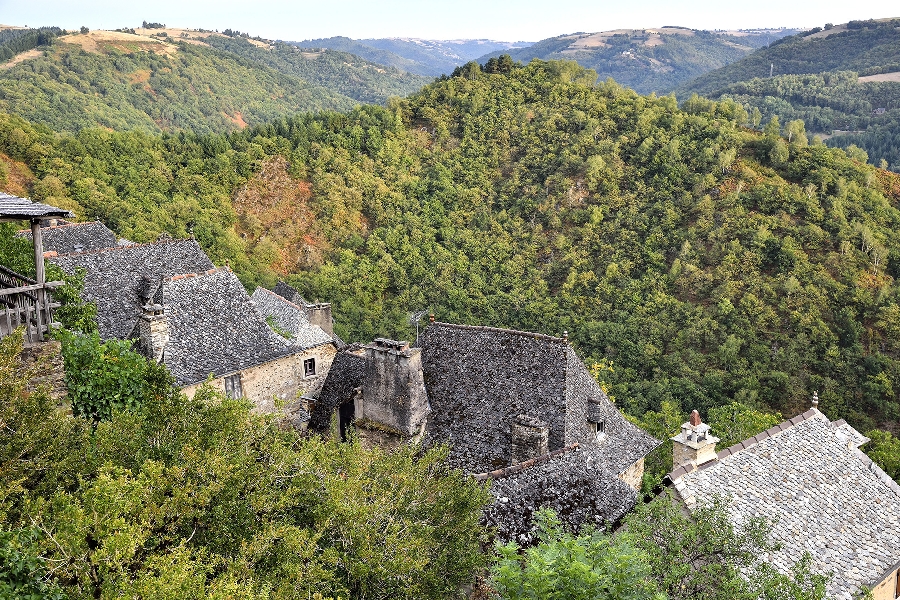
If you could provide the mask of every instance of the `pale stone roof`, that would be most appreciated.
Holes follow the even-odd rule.
[[[755,516],[773,520],[772,538],[782,544],[782,549],[763,558],[785,573],[806,551],[812,555],[814,571],[824,574],[834,573],[828,587],[828,598],[851,600],[862,586],[877,583],[900,561],[900,487],[857,447],[866,439],[843,421],[832,423],[815,408],[720,453],[716,459],[697,468],[681,467],[669,475],[678,494],[689,508],[718,494],[729,499],[728,510],[731,521],[738,525]]]
[[[250,298],[265,318],[270,319],[277,328],[276,333],[284,333],[289,335],[292,344],[302,350],[333,342],[333,337],[316,325],[310,324],[307,314],[302,307],[264,288],[258,286]]]

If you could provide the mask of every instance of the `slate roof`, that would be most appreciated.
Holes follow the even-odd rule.
[[[0,219],[10,219],[23,220],[42,217],[71,217],[72,213],[67,210],[45,204],[34,202],[26,198],[22,198],[8,194],[0,192]]]
[[[279,281],[272,290],[275,294],[287,300],[288,301],[301,306],[307,306],[311,304],[305,300],[296,289],[283,281]]]
[[[334,358],[325,381],[319,393],[312,410],[309,428],[316,430],[323,431],[329,428],[332,414],[338,406],[353,397],[355,389],[363,385],[366,371],[364,355],[360,353],[362,346],[354,344],[337,353]]]
[[[568,526],[577,530],[588,524],[600,527],[617,521],[626,515],[637,502],[637,492],[605,466],[606,458],[597,447],[574,444],[543,456],[488,474],[475,475],[476,479],[491,479],[491,490],[494,500],[484,513],[484,519],[488,525],[496,527],[497,535],[502,542],[513,540],[525,546],[533,542],[532,522],[534,512],[541,507],[551,507],[562,517]]]
[[[164,306],[169,328],[169,341],[165,348],[163,361],[181,387],[203,381],[210,375],[217,377],[269,361],[296,351],[286,340],[272,331],[254,305],[243,286],[229,268],[220,268],[197,274],[183,274],[163,278],[151,301]]]
[[[900,487],[857,447],[866,439],[843,421],[832,423],[816,409],[811,410],[719,453],[715,459],[694,470],[682,466],[668,476],[678,494],[689,508],[715,494],[729,497],[728,513],[733,523],[740,524],[752,517],[763,517],[774,520],[772,537],[782,544],[782,549],[764,558],[784,572],[806,552],[812,554],[814,571],[826,574],[833,572],[827,591],[830,599],[851,600],[862,586],[880,582],[900,561]]]
[[[42,243],[45,252],[55,251],[59,254],[64,254],[102,249],[120,245],[115,234],[99,221],[80,223],[70,223],[40,228]],[[32,234],[29,229],[17,232],[16,236],[32,240]]]
[[[79,253],[63,254],[47,259],[70,273],[81,267],[86,270],[85,285],[82,297],[87,301],[96,303],[99,335],[104,339],[127,337],[134,327],[144,302],[138,297],[138,291],[145,279],[156,281],[161,277],[179,274],[204,272],[213,268],[213,264],[194,239],[160,241],[152,244],[113,247]]]
[[[332,337],[318,326],[310,324],[307,314],[302,307],[269,290],[258,286],[250,298],[264,317],[270,318],[280,331],[289,334],[291,343],[299,349],[308,349],[333,341]]]
[[[517,414],[527,414],[550,423],[549,450],[553,451],[574,443],[599,447],[592,454],[604,469],[614,474],[621,473],[661,443],[624,419],[591,376],[566,340],[539,334],[487,327],[431,323],[416,342],[422,349],[423,372],[431,410],[426,429],[426,443],[450,443],[450,464],[472,473],[488,472],[509,464],[511,443],[510,424]],[[588,409],[605,420],[605,439],[600,443],[588,424]]]

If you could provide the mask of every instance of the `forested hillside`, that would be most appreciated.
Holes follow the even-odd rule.
[[[666,93],[704,73],[741,59],[753,50],[784,35],[790,35],[795,30],[765,30],[757,32],[712,32],[676,27],[664,27],[639,30],[618,30],[595,33],[579,33],[546,39],[524,48],[496,51],[478,59],[481,64],[504,53],[525,64],[534,58],[545,60],[560,59],[577,61],[583,67],[596,70],[601,80],[611,77],[617,82],[641,93]]]
[[[383,103],[390,95],[405,95],[420,88],[428,79],[376,65],[350,55],[336,52],[302,53],[286,45],[252,44],[242,37],[187,33],[177,39],[162,32],[156,37],[125,32],[91,32],[60,37],[36,55],[0,71],[0,109],[49,126],[58,132],[98,126],[118,130],[140,128],[153,132],[187,130],[199,132],[229,131],[256,124],[299,111],[320,110],[348,110],[360,102]]]
[[[513,43],[479,39],[471,40],[432,40],[399,38],[365,39],[355,40],[341,36],[327,38],[313,39],[289,43],[301,48],[324,48],[351,53],[379,64],[392,66],[409,72],[427,76],[435,77],[452,72],[457,66],[491,52],[506,52],[513,48],[528,46],[526,42]]]
[[[702,95],[713,94],[731,84],[772,75],[801,74],[818,74],[828,71],[851,70],[867,74],[881,71],[872,67],[897,67],[892,70],[900,70],[900,19],[885,19],[876,21],[854,21],[837,27],[817,28],[781,39],[764,48],[758,50],[742,60],[705,74],[681,86],[677,92],[684,93],[696,92]]]
[[[766,123],[777,116],[783,124],[798,119],[804,120],[808,135],[819,134],[830,145],[845,147],[853,144],[866,151],[870,162],[880,166],[884,160],[887,167],[895,171],[900,170],[900,98],[900,81],[874,81],[858,78],[857,73],[849,71],[809,75],[784,75],[733,84],[711,95],[715,99],[728,97],[743,105],[749,110],[758,109],[760,123]]]
[[[33,198],[73,208],[83,218],[101,218],[120,235],[139,241],[192,232],[219,265],[228,260],[248,285],[286,277],[309,297],[333,302],[339,335],[349,340],[412,336],[407,313],[428,308],[445,321],[507,326],[553,334],[566,331],[580,353],[592,362],[621,407],[636,416],[667,403],[703,412],[736,399],[753,406],[795,415],[817,390],[826,415],[846,418],[864,430],[879,424],[892,429],[900,419],[900,296],[895,278],[900,274],[900,178],[852,159],[842,151],[745,128],[749,115],[736,103],[695,100],[679,109],[672,97],[642,97],[613,83],[594,84],[597,74],[573,63],[536,61],[521,69],[497,60],[492,74],[469,69],[384,108],[366,106],[345,114],[301,115],[227,135],[155,136],[90,129],[61,137],[10,116],[0,120],[0,150],[31,168]]]

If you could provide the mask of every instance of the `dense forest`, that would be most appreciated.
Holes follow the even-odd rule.
[[[757,110],[758,123],[765,123],[777,116],[782,122],[803,120],[808,135],[819,134],[830,145],[845,148],[852,144],[866,151],[871,163],[896,171],[900,169],[900,143],[897,136],[900,131],[900,82],[884,81],[860,81],[855,71],[840,71],[829,73],[798,75],[783,75],[765,79],[759,78],[733,84],[709,96],[714,99],[729,98],[741,104],[750,112]]]
[[[61,136],[9,115],[0,120],[0,150],[31,167],[33,198],[73,208],[83,218],[100,218],[124,237],[144,242],[164,233],[195,236],[218,264],[229,262],[248,286],[286,278],[310,297],[333,302],[339,335],[350,340],[411,336],[410,311],[428,309],[447,321],[507,326],[553,334],[566,331],[580,353],[596,367],[621,408],[637,417],[677,405],[679,414],[740,402],[766,411],[797,414],[817,390],[826,415],[846,418],[861,429],[895,428],[900,417],[900,331],[898,211],[900,184],[896,176],[771,124],[763,134],[745,127],[751,118],[738,103],[691,100],[679,109],[672,97],[643,97],[612,83],[595,84],[596,74],[573,63],[536,61],[524,68],[499,60],[489,74],[473,65],[385,108],[366,106],[345,114],[301,115],[227,135],[116,133],[92,129]]]
[[[152,38],[121,33],[95,32],[78,36],[58,38],[51,46],[42,46],[43,54],[0,71],[0,109],[48,126],[57,131],[76,131],[90,126],[120,130],[140,128],[152,132],[187,130],[208,133],[233,130],[300,111],[321,110],[348,110],[360,102],[382,103],[391,95],[405,95],[420,88],[428,79],[391,69],[387,69],[339,52],[302,53],[284,44],[270,50],[260,48],[241,38],[208,35],[200,45],[176,38]]]

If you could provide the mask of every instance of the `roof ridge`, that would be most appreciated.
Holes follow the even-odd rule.
[[[456,324],[435,321],[428,324],[429,327],[434,326],[438,326],[462,329],[487,331],[492,332],[513,334],[530,338],[561,343],[569,343],[566,339],[539,333],[504,328],[500,328],[488,326]]]
[[[186,273],[167,276],[160,278],[164,282],[168,282],[190,278],[197,278],[216,274],[220,272],[232,272],[229,266],[222,266],[220,267],[215,267],[204,272],[196,273]]]
[[[42,230],[53,229],[58,229],[66,227],[80,226],[85,225],[98,224],[103,225],[99,220],[90,221],[83,222],[60,224],[62,225],[42,226],[41,228]],[[31,229],[20,229],[15,233],[31,233]]]
[[[544,455],[539,456],[513,465],[492,471],[473,475],[476,481],[494,480],[507,477],[523,471],[533,466],[547,462],[559,456],[579,448],[579,443],[576,442],[569,445]]]
[[[164,239],[142,244],[136,244],[120,245],[77,252],[66,253],[57,255],[60,257],[77,256],[96,254],[119,250],[125,250],[148,247],[158,245],[170,244],[193,241],[196,242],[195,238],[176,238],[171,239]]]
[[[716,458],[697,466],[692,463],[681,465],[665,476],[671,481],[675,482],[688,473],[705,469],[734,454],[751,447],[766,439],[767,439],[810,419],[823,414],[815,408],[810,408],[806,412],[784,421],[762,432],[735,444],[717,453]]]
[[[273,291],[268,289],[261,286],[257,286],[257,288],[266,292],[274,296],[281,301],[286,303],[302,311],[305,308],[277,294]]]

